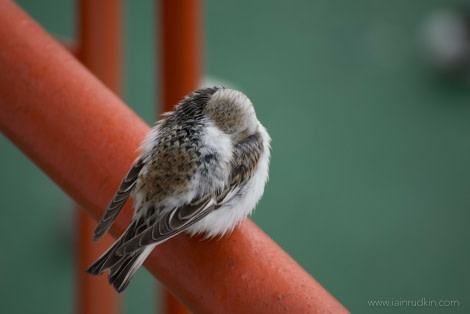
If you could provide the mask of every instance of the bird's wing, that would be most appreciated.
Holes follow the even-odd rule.
[[[133,231],[136,233],[134,237],[122,244],[116,254],[121,255],[126,255],[143,248],[148,245],[160,243],[178,234],[204,217],[212,211],[216,204],[216,195],[207,194],[201,198],[197,198],[188,204],[178,207],[166,212],[152,225],[139,232],[142,226],[147,226],[144,219],[132,223],[136,225],[130,227],[129,232]]]
[[[231,172],[229,181],[230,187],[239,187],[250,178],[252,177],[258,166],[259,161],[264,149],[262,135],[256,132],[255,134],[248,137],[244,140],[234,146],[233,157],[231,163]]]
[[[108,206],[99,222],[99,223],[94,232],[93,241],[99,240],[109,229],[125,203],[136,184],[136,181],[140,172],[143,167],[144,163],[139,158],[135,163],[124,178],[119,187],[116,193]]]
[[[142,217],[138,220],[134,221],[126,233],[133,236],[123,243],[116,254],[121,255],[129,254],[143,248],[148,245],[160,243],[170,238],[183,231],[206,216],[213,211],[218,209],[234,197],[239,194],[244,187],[248,179],[252,177],[257,167],[263,148],[261,136],[256,134],[247,138],[240,143],[234,146],[234,157],[232,161],[232,167],[228,185],[225,189],[199,197],[189,203],[165,212],[157,219],[153,225],[148,225],[149,222]]]

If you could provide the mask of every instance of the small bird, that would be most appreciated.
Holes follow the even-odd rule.
[[[251,213],[262,195],[268,176],[270,153],[270,136],[257,118],[252,103],[242,92],[222,87],[211,87],[197,90],[188,95],[176,106],[174,111],[164,114],[163,119],[157,122],[141,145],[141,153],[123,180],[103,215],[94,233],[93,241],[100,239],[109,229],[130,195],[134,198],[134,215],[128,228],[104,254],[87,269],[88,274],[99,275],[109,269],[108,280],[118,292],[122,292],[155,246],[184,231],[191,235],[204,234],[205,239],[228,234]]]

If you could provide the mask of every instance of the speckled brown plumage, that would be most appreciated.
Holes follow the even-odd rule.
[[[165,115],[163,120],[159,121],[142,144],[142,152],[122,182],[99,223],[94,235],[94,240],[99,239],[109,228],[130,194],[134,197],[135,210],[133,220],[126,231],[87,271],[92,274],[100,274],[109,268],[109,280],[118,292],[124,290],[137,270],[154,247],[160,243],[183,231],[193,234],[205,233],[207,237],[221,236],[229,232],[252,211],[262,194],[268,175],[269,153],[269,135],[257,119],[252,104],[244,94],[234,90],[215,87],[197,90],[188,96],[176,107],[175,111]]]

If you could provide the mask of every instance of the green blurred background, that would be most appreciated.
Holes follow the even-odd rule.
[[[342,303],[354,313],[397,312],[470,313],[470,245],[470,211],[470,86],[468,81],[440,77],[424,60],[420,43],[423,21],[433,10],[458,2],[445,0],[409,1],[322,0],[308,1],[248,1],[208,0],[205,5],[205,67],[208,78],[241,89],[253,100],[259,118],[269,131],[273,140],[270,179],[264,196],[252,219]],[[3,205],[0,222],[0,313],[74,313],[73,202],[5,138],[0,136],[1,167],[0,195]],[[153,120],[156,95],[154,14],[153,1],[126,1],[125,102],[150,124]],[[19,4],[52,34],[73,38],[75,21],[73,0],[20,0]],[[125,295],[125,313],[155,313],[154,279],[144,270],[140,270]],[[408,307],[376,308],[368,306],[368,300],[459,300],[459,307]]]

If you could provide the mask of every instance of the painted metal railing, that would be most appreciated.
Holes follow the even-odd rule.
[[[0,0],[0,130],[26,155],[80,205],[93,219],[98,219],[128,169],[138,154],[137,150],[149,127],[81,64],[16,5],[11,0]],[[145,263],[145,267],[157,278],[184,304],[194,313],[347,313],[346,309],[286,253],[252,222],[247,220],[229,236],[215,241],[203,241],[182,234],[156,247]],[[131,203],[127,203],[110,231],[115,237],[124,231],[132,215]]]

